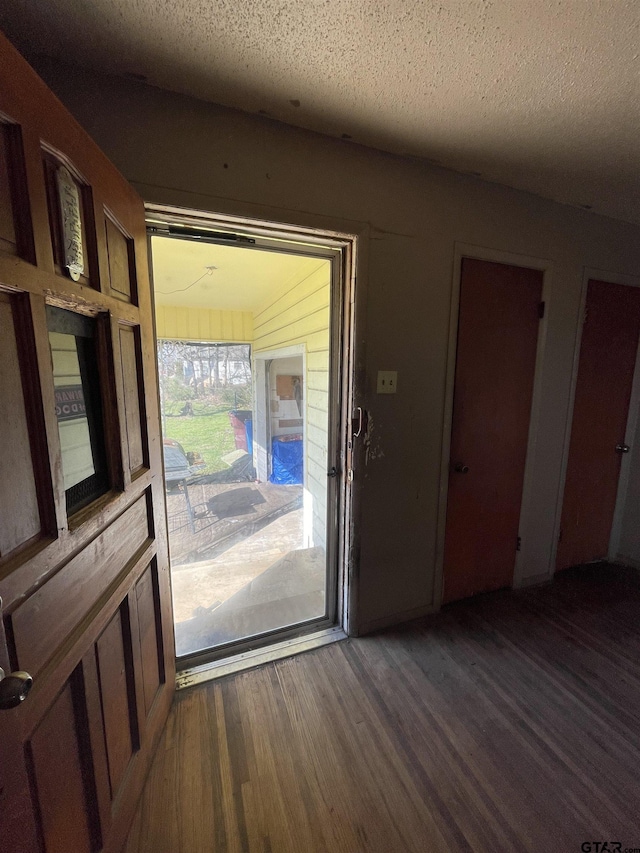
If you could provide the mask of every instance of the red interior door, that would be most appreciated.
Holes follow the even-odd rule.
[[[460,304],[444,564],[444,601],[448,602],[478,593],[512,585],[514,570],[538,336],[543,275],[541,271],[465,258],[462,265]]]
[[[617,493],[621,462],[640,332],[640,288],[591,280],[588,287],[577,382],[557,560],[557,570],[607,557]]]
[[[143,202],[9,43],[0,34],[0,668],[0,837],[0,850],[11,853],[114,853],[121,848],[172,699],[175,676],[156,374]]]

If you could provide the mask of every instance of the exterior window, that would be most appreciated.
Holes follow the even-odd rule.
[[[96,349],[96,320],[67,310],[47,306],[47,318],[53,366],[56,412],[60,439],[67,512],[70,516],[109,489],[99,376]]]

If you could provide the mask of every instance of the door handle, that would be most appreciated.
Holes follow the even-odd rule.
[[[367,414],[361,406],[356,407],[358,414],[357,422],[358,424],[357,430],[354,429],[356,421],[355,416],[352,420],[352,437],[356,438],[360,437],[367,427]]]
[[[357,407],[357,409],[359,414],[359,418],[358,427],[357,431],[353,432],[353,437],[357,438],[361,435],[362,431],[363,417],[363,411],[361,407]]]
[[[457,463],[454,468],[455,472],[465,474],[469,472],[469,466],[466,465],[461,463]]]
[[[4,670],[0,667],[0,710],[7,710],[16,707],[27,698],[33,684],[33,679],[26,671],[18,671],[5,675]]]
[[[623,454],[624,453],[628,453],[630,450],[630,446],[622,443],[617,445],[615,449],[617,453]]]

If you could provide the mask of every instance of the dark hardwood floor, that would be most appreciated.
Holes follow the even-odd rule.
[[[130,834],[126,853],[222,853],[227,850],[260,853],[375,853],[443,851],[581,851],[583,842],[620,842],[622,851],[640,846],[640,574],[604,565],[564,573],[549,587],[491,594],[446,607],[439,615],[373,636],[346,641],[178,694]]]

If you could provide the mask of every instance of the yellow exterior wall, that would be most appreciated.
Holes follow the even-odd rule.
[[[305,450],[306,458],[306,477],[305,488],[312,498],[313,544],[325,547],[326,527],[326,481],[328,442],[330,312],[330,283],[331,269],[329,260],[309,259],[310,265],[305,277],[293,287],[290,282],[267,304],[254,313],[254,353],[304,344],[306,353],[306,373],[304,387],[305,418],[307,446]]]
[[[162,339],[240,343],[253,343],[253,316],[251,312],[223,311],[204,308],[180,307],[160,304],[156,306],[156,317],[157,337]]]
[[[254,344],[254,352],[270,350],[303,343],[307,345],[307,353],[328,353],[329,341],[330,263],[326,260],[310,258],[308,271],[303,275],[302,280],[294,284],[288,283],[253,314]]]

